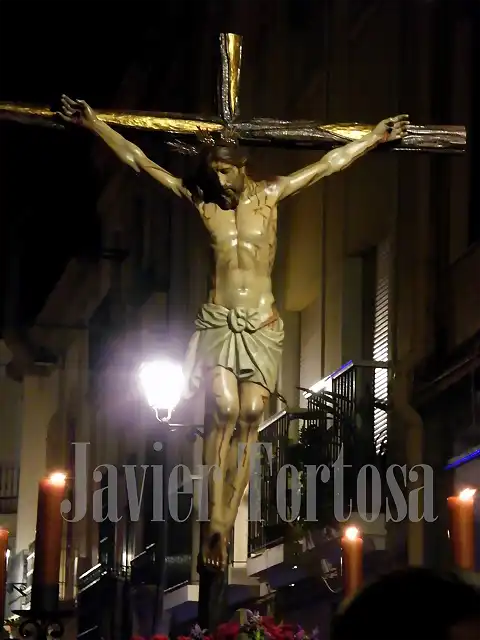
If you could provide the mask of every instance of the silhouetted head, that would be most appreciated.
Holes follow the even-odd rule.
[[[247,154],[238,145],[213,146],[203,145],[198,155],[196,169],[185,184],[195,198],[207,203],[214,203],[226,210],[235,209],[238,205],[241,194],[245,187]]]
[[[427,569],[412,568],[391,573],[366,587],[336,615],[332,623],[331,640],[448,640],[472,640],[480,638],[480,595],[476,590],[453,575],[441,576]]]

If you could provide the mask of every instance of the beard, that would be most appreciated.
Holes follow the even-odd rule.
[[[220,201],[220,205],[222,209],[227,210],[236,209],[238,206],[240,198],[240,192],[230,187],[222,190]]]

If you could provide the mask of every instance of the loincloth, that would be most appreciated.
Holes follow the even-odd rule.
[[[184,370],[186,386],[182,399],[188,399],[194,396],[202,385],[206,372],[217,366],[223,367],[233,372],[239,382],[252,382],[261,385],[271,393],[275,391],[283,347],[284,333],[283,322],[276,312],[267,320],[261,320],[259,310],[241,308],[230,309],[211,303],[202,305],[195,321],[196,331],[190,341],[185,361]]]

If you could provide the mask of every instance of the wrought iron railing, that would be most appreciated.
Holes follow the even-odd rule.
[[[23,588],[23,587],[16,585],[17,589],[12,589],[13,598],[10,604],[10,610],[29,610],[31,605],[31,595],[32,589],[31,585]],[[64,582],[59,582],[59,600],[61,604],[65,600],[66,586]]]
[[[287,483],[283,483],[284,496],[278,496],[277,478],[280,468],[286,464],[292,464],[299,471],[300,487],[300,520],[304,522],[307,517],[322,526],[332,525],[342,506],[339,502],[338,482],[341,474],[342,483],[341,500],[356,510],[360,500],[363,511],[371,511],[371,474],[365,474],[365,486],[358,485],[359,470],[367,464],[375,466],[383,482],[385,463],[385,451],[377,452],[374,437],[374,412],[380,410],[386,412],[386,405],[376,402],[371,393],[376,366],[384,368],[386,364],[370,362],[359,364],[349,363],[328,378],[313,392],[305,390],[307,398],[307,412],[294,414],[283,411],[264,423],[259,434],[259,441],[271,444],[272,464],[269,468],[262,454],[260,488],[261,498],[261,522],[255,522],[250,516],[249,529],[249,553],[253,554],[281,542],[292,526],[279,515],[278,504],[279,500],[283,501],[286,513],[293,513],[292,490],[295,486],[286,476]],[[309,478],[308,484],[305,465],[313,465],[329,471]],[[298,418],[300,422],[298,439],[289,438],[290,423]],[[312,503],[312,493],[307,501],[307,490],[314,490]]]
[[[328,379],[329,383],[325,388],[309,395],[307,402],[309,413],[316,416],[314,420],[306,420],[297,450],[297,461],[299,468],[309,465],[325,465],[329,470],[328,479],[319,473],[315,480],[315,518],[323,525],[334,525],[339,516],[343,518],[347,505],[355,511],[359,509],[372,512],[372,492],[373,470],[360,477],[360,470],[369,464],[379,472],[374,475],[383,482],[385,467],[385,450],[377,451],[374,429],[374,418],[376,410],[384,412],[386,421],[386,405],[376,402],[371,391],[377,367],[372,363],[360,364],[348,363]],[[302,505],[302,517],[307,518],[308,502],[305,498]],[[314,488],[308,484],[304,488],[304,494]],[[310,513],[314,506],[310,501]]]
[[[27,610],[30,608],[35,552],[33,542],[28,549],[12,555],[9,559],[7,570],[7,596],[6,600],[7,608],[7,617],[15,610]],[[66,599],[66,585],[64,581],[60,579],[59,584],[59,599],[62,604]]]
[[[167,540],[166,544],[165,569],[164,583],[165,589],[170,589],[182,584],[190,581],[192,570],[192,549],[195,547],[193,538],[194,530],[191,514],[193,495],[187,492],[178,495],[178,522],[170,515],[168,519],[166,535]]]
[[[123,603],[118,597],[119,593],[115,569],[107,567],[103,564],[99,563],[78,577],[77,587],[77,638],[98,638],[105,637],[105,633],[113,633],[115,626],[115,610],[122,611]]]
[[[88,589],[89,589],[100,582],[104,577],[112,575],[114,572],[106,567],[102,563],[98,563],[95,565],[79,577],[77,583],[77,590],[78,596]]]
[[[258,500],[260,505],[260,520],[249,509],[249,549],[250,553],[273,545],[283,538],[285,524],[279,514],[277,506],[277,479],[279,471],[288,461],[289,435],[289,427],[291,416],[287,411],[282,411],[263,423],[259,432],[259,444],[268,445],[268,449],[263,447],[260,450],[260,468],[261,478],[255,483],[258,490],[255,497],[250,496],[251,504],[253,500]],[[271,451],[271,461],[267,460]],[[288,495],[284,499],[288,502]],[[254,490],[251,485],[250,491]]]
[[[132,559],[131,564],[130,577],[132,586],[145,585],[155,585],[162,582],[162,571],[164,560],[155,544],[151,544],[142,552]]]
[[[174,589],[180,585],[190,581],[192,572],[193,522],[190,512],[193,496],[188,493],[178,495],[178,522],[170,516],[166,522],[160,522],[158,540],[156,544],[151,544],[131,561],[131,570],[130,577],[132,586],[147,585],[154,585],[161,586],[163,590]]]
[[[28,551],[25,550],[10,556],[7,567],[7,585],[6,608],[6,616],[9,618],[13,610],[18,610],[26,608],[25,594],[25,590],[27,586],[27,577]]]

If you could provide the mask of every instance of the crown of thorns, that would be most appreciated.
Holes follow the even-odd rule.
[[[194,156],[199,154],[202,147],[229,146],[234,147],[239,145],[239,134],[230,127],[225,127],[221,130],[211,132],[198,126],[195,136],[200,145],[193,145],[177,140],[171,141],[166,144],[173,147],[176,151],[185,155],[189,155]]]
[[[197,138],[202,145],[209,146],[223,145],[230,146],[235,146],[239,144],[239,134],[230,127],[224,127],[223,130],[211,132],[198,127],[196,135]]]

